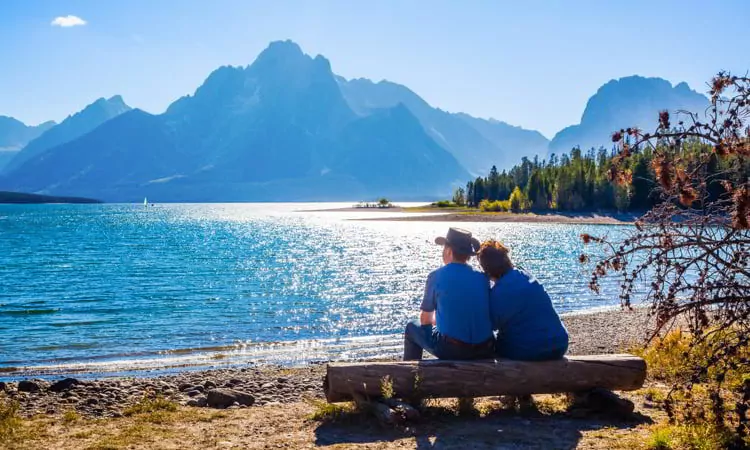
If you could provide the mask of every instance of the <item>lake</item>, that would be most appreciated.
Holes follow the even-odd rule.
[[[103,205],[0,205],[0,371],[9,377],[34,373],[45,375],[80,372],[116,373],[253,363],[299,364],[309,362],[395,356],[401,353],[401,332],[406,321],[416,317],[426,275],[440,264],[441,249],[432,242],[452,224],[437,222],[356,221],[351,219],[403,214],[386,212],[316,212],[312,210],[351,206],[347,204],[164,204],[146,208],[142,205],[107,204]],[[600,296],[588,290],[588,269],[577,261],[583,249],[579,234],[621,233],[623,226],[501,223],[460,223],[480,238],[498,238],[511,247],[514,262],[535,275],[551,294],[558,312],[565,313],[618,305],[617,279],[607,280]]]

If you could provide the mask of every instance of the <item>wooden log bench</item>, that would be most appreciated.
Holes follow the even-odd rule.
[[[626,391],[639,389],[643,385],[646,375],[646,364],[643,359],[629,354],[609,354],[605,355],[571,356],[559,360],[536,362],[501,360],[458,361],[436,360],[385,362],[332,363],[327,366],[324,388],[327,401],[332,403],[362,399],[380,399],[384,378],[392,385],[392,393],[394,398],[469,398],[504,395],[520,396],[533,394],[582,393],[600,390],[613,390]]]

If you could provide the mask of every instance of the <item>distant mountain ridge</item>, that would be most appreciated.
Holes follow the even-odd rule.
[[[0,116],[0,150],[11,150],[20,148],[57,124],[53,121],[48,121],[36,126],[27,126],[22,122],[11,117],[4,116]]]
[[[0,116],[0,172],[3,168],[15,156],[17,151],[19,150],[29,142],[56,125],[55,121],[49,121],[36,126],[28,126],[22,122],[11,117],[4,116]]]
[[[464,167],[474,175],[486,173],[493,164],[502,167],[510,167],[524,156],[544,155],[549,141],[538,132],[508,125],[501,121],[479,119],[463,113],[450,113],[431,106],[423,99],[405,86],[384,80],[376,83],[368,79],[362,78],[348,80],[342,77],[336,77],[344,96],[354,111],[361,115],[366,115],[375,110],[403,104],[417,117],[427,132],[435,141],[453,154]]]
[[[611,145],[610,136],[613,130],[632,125],[652,129],[659,109],[705,110],[709,100],[683,83],[673,86],[663,79],[634,76],[608,82],[589,99],[580,124],[561,130],[551,142],[539,133],[492,119],[480,119],[464,113],[451,113],[434,107],[405,86],[387,81],[375,82],[362,78],[348,80],[334,74],[326,57],[306,55],[294,41],[272,42],[250,65],[244,67],[220,66],[192,93],[173,102],[162,115],[131,108],[118,96],[98,100],[54,127],[52,122],[34,128],[0,116],[0,142],[19,142],[18,135],[35,137],[19,152],[0,152],[0,189],[63,196],[93,197],[109,201],[133,201],[147,196],[158,201],[301,201],[360,200],[386,196],[403,200],[422,200],[450,197],[452,190],[477,175],[485,175],[493,164],[502,170],[517,164],[524,157],[567,152],[574,147],[588,148]],[[2,156],[18,154],[4,171]]]
[[[632,76],[610,81],[601,87],[588,101],[579,124],[570,126],[557,133],[549,144],[550,153],[564,153],[577,146],[583,149],[596,148],[602,146],[606,148],[612,145],[610,137],[613,132],[624,127],[635,126],[645,130],[655,129],[659,110],[685,110],[697,113],[703,113],[710,103],[704,95],[692,90],[683,82],[673,86],[670,82],[660,78],[646,78],[639,76]]]
[[[4,168],[0,168],[0,173],[9,173],[15,170],[28,160],[42,154],[47,150],[75,139],[88,133],[105,122],[131,109],[124,101],[121,96],[117,95],[108,99],[100,98],[77,113],[69,116],[59,124],[50,128],[22,148]]]
[[[110,201],[130,201],[147,196],[158,201],[228,201],[360,199],[381,195],[423,197],[449,196],[452,184],[463,184],[469,175],[452,155],[428,136],[409,110],[399,106],[362,117],[354,113],[342,95],[328,61],[321,56],[313,58],[303,53],[296,43],[284,41],[271,43],[249,67],[222,67],[213,72],[192,96],[186,96],[173,103],[163,115],[152,115],[136,109],[119,115],[79,138],[45,151],[6,176],[0,184],[16,191],[101,198]]]

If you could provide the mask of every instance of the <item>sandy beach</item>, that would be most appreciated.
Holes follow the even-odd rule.
[[[512,223],[579,224],[620,225],[633,223],[640,215],[633,213],[599,212],[551,212],[547,213],[527,212],[520,213],[508,212],[482,212],[475,209],[457,208],[440,208],[426,205],[422,207],[410,207],[406,208],[397,206],[386,208],[350,207],[304,211],[308,212],[366,213],[374,215],[370,217],[360,217],[348,220],[363,221],[407,221],[430,222],[489,222]],[[398,213],[401,215],[383,217],[384,213]]]
[[[409,212],[414,215],[395,217],[378,217],[354,219],[364,221],[401,221],[456,222],[487,222],[522,223],[569,224],[622,225],[632,223],[637,216],[629,215],[602,215],[595,213],[566,214],[560,213],[541,214],[531,213],[517,213],[505,212],[491,213],[467,212],[442,214],[437,211],[433,214],[426,215],[415,212]]]

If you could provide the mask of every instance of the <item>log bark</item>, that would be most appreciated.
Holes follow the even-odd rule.
[[[393,362],[336,363],[328,364],[324,387],[327,400],[331,402],[349,401],[356,395],[372,398],[381,397],[381,384],[386,375],[392,381],[395,398],[423,398],[478,397],[500,395],[522,395],[589,391],[597,388],[628,391],[642,387],[646,374],[646,365],[642,358],[626,354],[574,356],[552,361],[530,362],[506,360],[457,361],[433,360]]]

